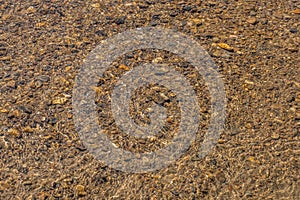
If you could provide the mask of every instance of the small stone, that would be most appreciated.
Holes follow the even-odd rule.
[[[65,72],[69,72],[70,71],[72,67],[70,66],[68,66],[65,68]]]
[[[63,97],[59,97],[55,98],[52,102],[52,104],[57,105],[61,105],[65,103],[68,99],[69,98]]]
[[[173,12],[169,14],[171,17],[176,17],[178,14],[179,13]]]
[[[218,144],[222,144],[226,143],[226,140],[220,139],[218,140]]]
[[[13,80],[9,81],[8,80],[7,85],[8,87],[15,88],[16,84],[17,83]]]
[[[42,75],[38,77],[37,76],[37,80],[41,81],[42,82],[49,82],[50,81],[50,77],[46,75]]]
[[[115,22],[118,26],[119,25],[124,24],[126,19],[126,16],[123,16],[118,18],[115,20]]]
[[[192,18],[192,21],[195,25],[200,26],[198,25],[202,25],[202,20],[198,18],[194,18],[193,20]]]
[[[43,85],[41,81],[37,80],[38,81],[35,81],[34,85],[35,83],[35,88],[37,89],[41,87],[43,86],[41,85]]]
[[[32,182],[30,181],[24,181],[23,184],[24,186],[28,185],[32,185]]]
[[[218,45],[219,47],[228,51],[233,51],[233,47],[232,47],[225,43],[218,43]]]
[[[123,64],[122,64],[118,67],[121,69],[128,71],[130,68],[127,66]]]
[[[257,19],[254,17],[252,17],[248,19],[247,22],[253,25],[257,23]]]
[[[107,35],[104,30],[98,30],[94,32],[96,33],[94,34],[97,34],[99,36],[105,36],[106,38]]]
[[[31,6],[27,8],[27,12],[29,13],[33,13],[37,11],[36,10],[33,6]]]
[[[70,82],[65,79],[66,78],[61,77],[60,81],[66,85],[66,86],[70,85]]]
[[[10,112],[6,109],[0,109],[0,112],[3,113],[7,113]]]
[[[217,37],[213,37],[212,40],[214,42],[218,42],[220,39]]]
[[[11,60],[11,57],[9,56],[4,56],[0,58],[1,61],[4,61]]]
[[[158,63],[162,61],[164,59],[162,57],[158,57],[154,59],[153,58],[152,63]]]
[[[100,8],[100,4],[99,3],[96,3],[91,5],[93,8]]]
[[[250,11],[250,15],[252,16],[256,16],[256,12],[254,11]]]
[[[45,26],[46,24],[46,22],[39,22],[38,24],[37,22],[35,26],[39,28]]]
[[[174,118],[173,116],[170,116],[165,120],[169,123],[173,122]]]
[[[7,182],[1,181],[0,184],[0,191],[3,191],[9,188],[10,186]]]
[[[11,136],[12,135],[16,137],[19,137],[20,135],[20,131],[14,128],[12,128],[8,130],[8,132]]]
[[[29,82],[28,85],[30,88],[34,89],[35,88],[35,84],[34,80],[33,80]]]
[[[293,10],[292,13],[296,14],[300,14],[300,9],[295,9],[297,10]]]
[[[290,31],[292,33],[297,33],[299,31],[295,28],[291,28]]]
[[[248,129],[251,129],[252,127],[251,123],[246,123],[245,127]]]
[[[34,109],[30,106],[29,105],[25,106],[21,105],[23,106],[19,106],[19,109],[28,114],[32,114],[33,110]]]
[[[254,82],[247,80],[245,80],[246,85],[247,84],[254,85]]]
[[[33,129],[29,126],[25,126],[27,127],[23,128],[24,133],[25,132],[32,133],[33,131]]]
[[[8,114],[8,118],[16,118],[20,117],[21,114],[19,110],[15,110],[13,111]]]
[[[279,139],[280,135],[277,133],[273,133],[275,134],[272,134],[271,138],[274,139]]]
[[[249,156],[248,159],[251,163],[257,163],[256,159],[252,156]]]
[[[158,94],[161,96],[159,97],[161,97],[166,101],[170,100],[168,99],[170,98],[163,93]]]
[[[77,185],[75,189],[75,192],[77,196],[84,196],[88,193],[85,192],[85,187],[82,185]]]
[[[223,183],[226,182],[226,177],[224,173],[220,171],[216,173],[216,178],[219,182]]]

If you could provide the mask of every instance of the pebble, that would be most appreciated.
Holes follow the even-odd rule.
[[[3,181],[1,181],[0,184],[0,191],[3,191],[10,187],[11,186],[7,183]]]
[[[153,58],[152,63],[158,63],[162,61],[164,59],[162,57],[158,57],[154,59]]]
[[[15,88],[16,84],[17,83],[13,80],[7,82],[7,86],[12,87],[10,88]]]
[[[11,60],[11,57],[9,56],[4,56],[0,58],[1,61],[4,61]]]
[[[37,89],[41,87],[42,87],[43,83],[40,81],[38,80],[34,82],[35,88]]]
[[[248,19],[247,22],[253,25],[257,23],[257,19],[254,17],[252,17]]]
[[[217,37],[213,37],[212,40],[214,42],[218,42],[220,39]]]
[[[291,28],[290,31],[292,33],[297,33],[299,31],[295,28]]]
[[[220,139],[218,140],[218,144],[222,144],[226,143],[226,140]]]
[[[27,10],[28,13],[32,13],[36,12],[36,10],[33,6],[29,6]]]
[[[277,133],[273,133],[275,134],[272,134],[271,138],[274,139],[279,139],[280,135]]]
[[[21,114],[19,110],[15,110],[13,111],[8,114],[8,118],[15,118],[20,117]]]
[[[29,126],[25,126],[27,127],[23,128],[24,133],[25,132],[32,133],[33,131],[33,129]]]
[[[17,137],[20,136],[20,131],[14,128],[12,128],[8,130],[8,132],[9,134]]]
[[[55,98],[52,102],[52,104],[57,105],[61,105],[65,103],[68,99],[69,98],[63,97],[59,97]]]
[[[118,18],[115,20],[115,22],[118,26],[119,25],[124,24],[126,19],[126,16],[123,16]]]
[[[254,85],[254,82],[247,80],[245,80],[246,85],[247,84]]]
[[[254,158],[256,157],[250,156],[249,155],[248,160],[252,163],[257,163],[257,160]]]
[[[198,25],[202,25],[202,20],[198,18],[194,18],[193,20],[192,18],[192,21],[195,25],[200,26]]]
[[[50,77],[46,75],[40,75],[42,76],[38,76],[36,79],[42,82],[49,82],[50,81]]]
[[[24,181],[23,184],[24,186],[28,185],[32,185],[32,182],[30,181]]]
[[[161,97],[166,101],[170,100],[168,99],[170,98],[163,93],[160,93],[160,97]]]
[[[118,67],[121,69],[128,71],[130,68],[127,66],[123,64],[122,64]]]
[[[10,112],[6,109],[0,109],[0,112],[3,113],[7,113]]]
[[[300,14],[300,9],[295,9],[297,10],[293,10],[292,13],[296,14]]]
[[[75,192],[77,196],[84,196],[88,193],[85,192],[85,187],[82,185],[77,185],[75,189]]]
[[[36,23],[35,26],[39,28],[45,26],[46,24],[46,22],[38,22],[40,23]]]
[[[28,114],[32,114],[33,110],[34,109],[30,106],[29,105],[25,106],[21,105],[20,107],[19,105],[19,109]],[[16,110],[15,112],[17,112]]]
[[[95,3],[91,5],[93,8],[100,8],[100,4],[99,3]]]
[[[226,177],[224,173],[225,172],[219,171],[216,173],[216,178],[219,182],[224,183],[226,182]]]
[[[65,72],[69,72],[72,68],[71,66],[68,66],[65,68]]]
[[[218,45],[219,47],[228,51],[233,51],[233,47],[232,47],[229,45],[225,43],[218,43]]]

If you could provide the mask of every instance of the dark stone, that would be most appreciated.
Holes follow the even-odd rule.
[[[115,22],[117,25],[120,25],[125,23],[126,17],[127,16],[123,16],[121,17],[116,19]]]
[[[41,81],[42,82],[49,82],[50,81],[50,77],[46,75],[42,75],[38,77],[37,76],[37,80]]]
[[[32,112],[32,108],[28,106],[19,106],[19,109],[23,111],[28,114],[31,114]]]
[[[107,34],[102,30],[98,30],[94,33],[100,36],[105,36],[106,38]]]
[[[191,11],[193,7],[191,6],[184,6],[183,9],[183,11]]]
[[[291,28],[290,31],[292,33],[297,33],[299,31],[295,28]]]

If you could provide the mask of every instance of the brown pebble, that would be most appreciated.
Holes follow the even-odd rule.
[[[16,86],[16,82],[13,80],[7,82],[7,86],[14,88]]]
[[[9,56],[4,56],[0,58],[1,62],[2,61],[10,60],[12,58]]]
[[[247,22],[254,25],[255,24],[257,23],[257,19],[254,17],[252,17],[248,19]]]
[[[296,14],[300,14],[300,9],[295,9],[297,10],[293,10],[292,13]]]
[[[75,189],[75,192],[77,196],[84,196],[88,193],[85,192],[85,187],[82,185],[77,185]]]
[[[228,51],[233,51],[233,47],[232,47],[229,45],[225,43],[218,43],[218,45],[219,47]]]
[[[33,129],[29,126],[25,126],[27,127],[23,128],[24,133],[25,132],[32,133],[33,131]]]
[[[12,128],[8,130],[8,132],[9,134],[17,137],[20,136],[20,131],[14,128]]]
[[[93,8],[100,8],[100,4],[99,3],[95,3],[91,5]]]
[[[10,112],[6,109],[0,109],[0,112],[3,113],[7,113]]]
[[[1,181],[0,184],[0,191],[3,191],[9,188],[10,186],[7,182]]]
[[[273,139],[279,139],[280,135],[278,133],[274,133],[271,137]]]
[[[32,182],[30,181],[24,181],[23,184],[24,186],[28,185],[32,185]]]
[[[52,102],[52,104],[57,105],[61,105],[65,103],[68,99],[65,97],[59,97],[55,98]]]
[[[122,64],[118,67],[121,69],[128,71],[130,68],[127,66],[123,64]]]

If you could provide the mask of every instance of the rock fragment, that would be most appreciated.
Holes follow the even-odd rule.
[[[233,47],[232,47],[229,45],[225,43],[218,43],[218,45],[219,47],[228,51],[233,51],[234,50]]]

